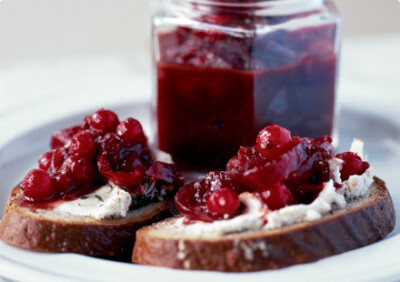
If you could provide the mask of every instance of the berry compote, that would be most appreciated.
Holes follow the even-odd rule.
[[[166,8],[154,17],[156,88],[157,138],[159,148],[172,154],[178,165],[186,170],[221,169],[241,145],[250,146],[258,131],[270,124],[281,124],[297,135],[314,137],[332,134],[334,111],[339,38],[339,17],[330,1],[266,1],[224,1],[220,0],[206,1],[187,0],[183,1],[170,1]]]
[[[335,186],[338,190],[351,175],[361,175],[369,168],[369,164],[361,159],[358,155],[352,152],[346,152],[334,156],[332,143],[332,139],[328,136],[317,138],[301,138],[296,136],[292,137],[290,131],[277,125],[269,125],[260,131],[255,146],[240,148],[236,155],[229,160],[226,166],[226,171],[215,171],[208,173],[204,179],[183,186],[175,196],[175,204],[178,210],[184,215],[187,220],[199,220],[207,222],[231,218],[242,213],[239,195],[244,192],[251,192],[261,201],[266,204],[269,210],[275,210],[290,205],[311,203],[323,189],[326,182],[333,180]],[[331,164],[334,157],[336,162],[341,163],[340,172],[341,181],[337,180],[331,169]]]
[[[150,188],[166,190],[162,194],[172,197],[178,188],[184,184],[184,180],[174,165],[154,160],[148,145],[142,126],[138,120],[131,118],[121,121],[113,111],[101,109],[84,118],[82,124],[54,132],[50,142],[52,150],[42,154],[39,159],[39,167],[28,172],[20,185],[23,192],[20,201],[27,206],[42,207],[50,207],[58,200],[71,200],[82,196],[109,182],[129,192],[138,201],[145,201],[145,191]]]

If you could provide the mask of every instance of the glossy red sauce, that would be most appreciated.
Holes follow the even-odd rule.
[[[39,168],[31,169],[20,183],[22,194],[16,201],[22,206],[33,208],[51,209],[63,201],[71,201],[79,198],[94,191],[101,186],[108,182],[121,188],[133,195],[142,195],[147,187],[151,184],[158,189],[166,189],[165,196],[172,196],[179,187],[183,185],[184,179],[174,165],[154,160],[149,147],[140,122],[132,117],[120,122],[118,116],[110,110],[101,109],[85,117],[81,125],[70,127],[53,133],[50,144],[53,150],[43,153],[38,160]]]
[[[240,195],[244,192],[251,193],[253,197],[266,205],[269,210],[275,210],[295,204],[308,204],[314,201],[330,180],[338,189],[342,186],[342,182],[346,180],[352,175],[361,175],[370,167],[369,163],[362,160],[360,156],[352,152],[345,152],[334,156],[333,150],[332,139],[328,136],[317,138],[301,138],[297,136],[292,136],[288,130],[276,125],[269,125],[260,132],[256,141],[256,146],[246,147],[241,147],[235,156],[230,159],[226,166],[226,171],[213,171],[208,173],[206,177],[183,186],[175,196],[175,206],[185,218],[185,223],[198,220],[208,222],[232,218],[244,212],[244,208],[240,201]],[[332,174],[330,163],[333,157],[340,158],[343,162],[340,171],[340,181]]]

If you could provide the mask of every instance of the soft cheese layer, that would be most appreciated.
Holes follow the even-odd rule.
[[[53,210],[68,214],[80,216],[89,216],[98,220],[110,218],[119,218],[127,216],[132,199],[130,194],[124,190],[112,184],[106,184],[95,191],[76,200],[62,203]]]
[[[183,218],[179,220],[175,223],[175,228],[182,228],[186,231],[198,235],[206,235],[235,233],[239,231],[248,231],[261,229],[265,221],[263,220],[268,210],[267,206],[252,193],[245,192],[239,196],[242,203],[245,207],[244,213],[228,220],[220,220],[209,223],[200,221],[195,223],[196,224],[183,225]]]
[[[346,200],[342,194],[337,193],[332,181],[330,181],[325,184],[325,186],[318,196],[312,203],[308,204],[300,204],[288,206],[275,211],[269,212],[267,215],[267,224],[262,229],[270,229],[279,228],[297,223],[316,220],[322,218],[323,215],[327,213],[333,209],[333,205],[335,205],[339,208],[344,208],[346,205]]]

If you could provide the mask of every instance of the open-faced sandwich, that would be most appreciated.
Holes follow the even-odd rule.
[[[314,138],[291,137],[290,132],[282,127],[272,125],[263,129],[259,134],[254,147],[241,147],[237,154],[228,162],[226,171],[209,172],[204,179],[188,184],[180,189],[175,198],[175,205],[183,216],[176,216],[143,228],[137,232],[132,261],[136,263],[174,268],[227,271],[250,271],[279,268],[301,263],[309,262],[364,246],[384,238],[393,230],[395,223],[393,203],[384,182],[374,176],[374,172],[363,155],[363,141],[355,139],[350,152],[334,155],[330,137]]]
[[[30,170],[21,183],[13,189],[0,225],[0,239],[7,243],[28,249],[52,252],[70,252],[93,256],[120,259],[131,255],[135,232],[138,228],[170,215],[169,203],[184,180],[170,161],[163,162],[155,159],[147,144],[147,139],[139,122],[132,117],[120,122],[117,115],[109,110],[101,109],[86,117],[81,125],[65,129],[53,134],[51,141],[52,150],[41,155],[39,159],[39,168]]]

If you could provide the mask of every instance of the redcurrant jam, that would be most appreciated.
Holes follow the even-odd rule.
[[[172,197],[179,187],[184,184],[184,180],[174,164],[169,164],[154,160],[150,152],[145,134],[139,121],[132,117],[120,122],[118,116],[110,110],[101,109],[84,118],[82,124],[61,130],[54,133],[50,142],[52,150],[41,155],[38,160],[39,168],[30,170],[20,184],[23,193],[15,199],[21,205],[28,207],[51,209],[62,201],[74,200],[91,192],[103,185],[110,182],[131,193],[132,196],[142,196],[149,187],[156,189],[165,189],[163,195]]]
[[[156,71],[156,107],[159,148],[172,154],[178,165],[187,170],[221,169],[229,158],[234,155],[240,145],[250,146],[254,140],[257,132],[267,125],[276,123],[286,127],[296,135],[314,137],[332,134],[334,110],[337,65],[339,17],[331,6],[310,6],[311,1],[305,1],[301,7],[290,7],[289,1],[247,1],[238,7],[229,1],[208,1],[208,6],[197,1],[184,1],[186,5],[173,5],[154,18]]]
[[[184,216],[187,222],[198,220],[208,222],[227,219],[237,216],[242,212],[240,200],[240,194],[244,192],[251,193],[266,205],[269,210],[276,210],[292,204],[307,204],[313,201],[323,189],[326,182],[334,180],[330,168],[330,162],[334,156],[333,152],[332,139],[328,136],[317,138],[301,138],[293,135],[286,129],[276,125],[269,125],[260,131],[254,147],[241,147],[235,156],[230,159],[226,166],[226,171],[215,171],[208,173],[206,177],[195,182],[183,186],[175,196],[175,204],[177,208]],[[352,175],[361,175],[369,168],[369,164],[361,159],[358,155],[352,152],[345,152],[335,156],[343,161],[340,172],[342,181],[346,180]],[[340,188],[342,184],[334,182],[335,187]]]

